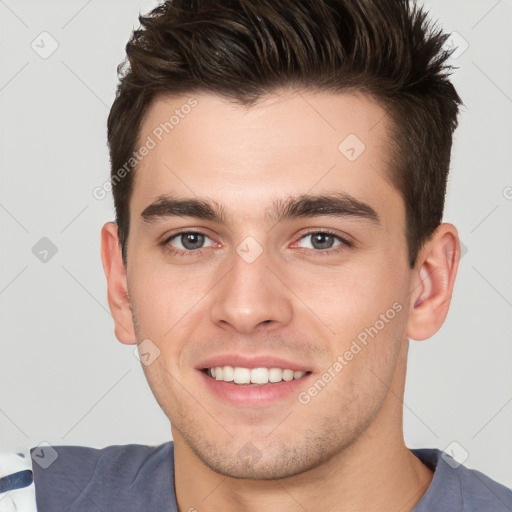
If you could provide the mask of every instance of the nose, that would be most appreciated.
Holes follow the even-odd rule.
[[[272,330],[290,323],[293,314],[292,305],[292,293],[277,276],[278,272],[275,266],[269,260],[264,250],[255,261],[247,262],[236,253],[233,255],[231,269],[212,291],[212,304],[210,310],[211,319],[215,324],[224,329],[230,329],[242,334],[249,334],[266,325]]]

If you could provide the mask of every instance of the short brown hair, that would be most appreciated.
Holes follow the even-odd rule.
[[[428,21],[426,11],[401,0],[175,0],[165,2],[147,15],[138,17],[142,26],[134,32],[126,47],[127,59],[117,68],[120,80],[108,120],[108,139],[111,162],[111,176],[120,243],[125,264],[129,229],[129,203],[133,186],[133,172],[124,173],[121,181],[116,173],[130,161],[136,146],[143,118],[153,100],[159,95],[212,92],[245,105],[251,105],[264,96],[284,87],[331,92],[361,92],[372,96],[386,109],[392,122],[389,178],[405,200],[409,265],[414,267],[419,249],[442,221],[453,134],[461,101],[449,78],[451,68],[446,62],[449,56],[443,45],[448,37]]]

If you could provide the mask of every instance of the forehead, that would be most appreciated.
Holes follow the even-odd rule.
[[[393,215],[404,214],[401,197],[388,180],[388,139],[389,121],[383,108],[376,102],[363,95],[287,91],[266,97],[249,108],[212,94],[187,95],[157,98],[149,108],[140,129],[139,148],[145,145],[151,148],[137,165],[131,207],[132,219],[139,216],[147,205],[166,194],[212,200],[223,207],[229,217],[231,213],[244,222],[256,222],[268,215],[268,208],[275,200],[295,195],[334,192],[346,193]]]

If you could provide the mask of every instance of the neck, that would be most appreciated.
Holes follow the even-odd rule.
[[[173,430],[175,461],[175,487],[179,512],[199,511],[204,512],[223,510],[227,512],[241,510],[249,512],[264,510],[270,512],[316,510],[321,502],[322,512],[351,512],[356,509],[374,512],[397,510],[404,512],[412,511],[430,485],[433,474],[405,445],[402,432],[402,400],[405,378],[405,368],[397,370],[382,408],[369,426],[352,444],[318,466],[307,471],[287,478],[268,480],[257,480],[233,478],[216,473],[208,467],[195,455],[179,432]],[[401,364],[406,365],[407,342],[401,357]]]

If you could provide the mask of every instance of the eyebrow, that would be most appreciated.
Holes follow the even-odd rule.
[[[272,209],[266,212],[267,218],[278,223],[287,220],[320,216],[345,217],[351,217],[372,222],[380,225],[380,218],[374,209],[369,205],[346,193],[310,195],[305,194],[285,199],[274,200]],[[198,218],[226,224],[226,215],[224,207],[213,201],[195,198],[181,198],[163,195],[144,209],[141,214],[143,221],[149,223],[173,216]]]

